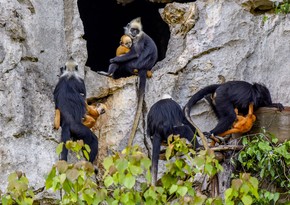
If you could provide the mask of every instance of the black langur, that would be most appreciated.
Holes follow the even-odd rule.
[[[115,67],[112,77],[116,79],[129,76],[134,75],[134,69],[138,70],[139,81],[138,98],[137,108],[134,119],[132,129],[130,134],[129,139],[128,145],[131,146],[132,142],[135,135],[138,124],[142,109],[144,97],[146,82],[146,77],[147,71],[151,70],[157,61],[158,57],[158,52],[157,47],[155,43],[151,37],[146,34],[143,30],[140,17],[138,17],[129,22],[125,28],[125,34],[131,37],[133,41],[133,45],[128,53],[123,55],[114,57],[115,58],[110,59],[111,66]]]
[[[148,113],[147,120],[147,134],[151,139],[153,149],[152,150],[152,155],[151,159],[152,163],[151,167],[152,179],[152,184],[156,184],[157,179],[158,167],[158,163],[160,151],[161,142],[166,141],[171,134],[178,135],[181,137],[185,138],[191,142],[196,149],[200,146],[196,139],[196,134],[195,136],[196,131],[193,125],[191,125],[189,121],[185,118],[183,111],[179,104],[170,98],[165,98],[160,100],[153,104]]]
[[[252,84],[245,81],[229,81],[222,84],[216,84],[210,85],[200,90],[193,95],[187,103],[184,108],[185,115],[187,119],[190,119],[190,111],[193,105],[194,105],[200,100],[210,94],[212,95],[212,103],[213,109],[218,119],[218,124],[208,133],[204,133],[208,136],[212,135],[217,136],[223,133],[231,128],[236,119],[236,114],[235,109],[237,108],[239,112],[246,116],[250,105],[252,102],[253,104],[254,111],[261,107],[277,107],[281,112],[284,108],[281,103],[272,103],[271,95],[268,89],[265,85],[257,83]]]
[[[66,62],[65,67],[61,67],[61,75],[57,84],[53,92],[55,105],[55,109],[60,111],[61,140],[65,144],[69,139],[78,140],[83,140],[85,144],[89,145],[91,150],[89,157],[89,161],[93,163],[98,153],[98,140],[96,135],[87,127],[82,123],[84,117],[86,113],[86,88],[83,79],[79,76],[77,63],[71,58]],[[61,160],[67,160],[68,151],[64,146],[63,150],[61,154]]]

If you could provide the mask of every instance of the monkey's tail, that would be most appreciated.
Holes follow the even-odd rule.
[[[153,185],[156,185],[158,172],[158,163],[160,151],[161,141],[161,136],[159,134],[155,133],[153,136],[152,149],[152,156],[151,160],[152,162],[151,166],[152,182]]]
[[[185,106],[184,109],[184,113],[187,120],[196,130],[202,141],[204,147],[207,151],[209,149],[206,138],[205,137],[201,130],[195,124],[191,119],[190,114],[191,107],[196,104],[196,103],[207,95],[215,92],[215,90],[221,85],[219,84],[212,84],[214,85],[210,85],[200,90],[192,96]]]
[[[221,85],[219,84],[212,84],[214,85],[210,85],[200,90],[193,95],[189,100],[185,106],[186,109],[187,107],[187,112],[184,114],[190,114],[190,110],[192,107],[194,105],[200,100],[206,96],[207,95],[215,92],[215,90]]]
[[[138,71],[139,81],[139,85],[137,97],[138,101],[137,105],[137,109],[135,115],[131,132],[129,137],[128,146],[131,146],[133,142],[139,122],[139,121],[142,111],[143,104],[145,91],[146,83],[146,75],[147,71],[145,70],[140,70]]]

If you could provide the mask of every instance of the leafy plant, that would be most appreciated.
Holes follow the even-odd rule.
[[[59,204],[87,204],[89,205],[94,204],[98,204],[103,199],[106,194],[106,190],[99,190],[97,185],[93,178],[95,174],[94,166],[89,161],[83,160],[70,164],[63,160],[60,160],[54,164],[47,177],[46,176],[45,189],[52,189],[54,192],[59,191],[64,191]],[[88,160],[90,150],[89,146],[84,144],[82,140],[77,141],[68,141],[66,144],[66,148],[74,152],[79,160],[81,157],[80,153],[81,151]],[[64,145],[61,142],[55,151],[60,154]]]
[[[246,173],[241,173],[239,178],[237,179],[233,179],[231,183],[231,187],[225,191],[225,202],[227,205],[231,205],[240,204],[249,205],[253,204],[254,198],[259,200],[258,187],[258,182],[257,178],[249,176],[251,175]]]
[[[126,204],[131,205],[141,203],[142,199],[142,193],[147,189],[150,184],[151,178],[150,170],[151,162],[149,158],[145,154],[141,152],[139,146],[134,146],[132,147],[128,147],[121,152],[105,158],[103,164],[105,171],[103,178],[104,183],[105,187],[108,191],[107,195],[106,200],[109,204]],[[147,182],[141,183],[141,187],[137,190],[136,183],[137,179],[143,176]]]
[[[290,12],[290,4],[289,0],[285,0],[281,3],[278,1],[275,2],[275,13],[278,14],[280,13],[287,14]]]
[[[34,195],[33,191],[29,187],[29,182],[25,174],[19,171],[17,171],[12,173],[8,176],[8,180],[7,193],[1,196],[2,205],[10,205],[15,204],[28,205],[32,205],[34,200]]]
[[[266,181],[271,184],[275,184],[278,188],[279,187],[283,188],[290,192],[290,140],[279,144],[277,138],[266,132],[263,132],[257,135],[248,137],[244,137],[242,143],[247,147],[242,151],[241,151],[238,157],[238,160],[242,166],[245,172],[258,173],[258,177],[260,181]]]

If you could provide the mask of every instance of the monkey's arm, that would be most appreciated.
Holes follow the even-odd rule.
[[[279,109],[279,111],[280,111],[284,110],[284,106],[280,103],[273,103],[269,106],[266,107],[275,107]]]
[[[138,53],[134,50],[136,49],[131,49],[129,52],[123,55],[114,57],[115,58],[110,59],[110,63],[120,63],[124,62],[129,61],[131,60],[139,57]]]
[[[56,109],[55,112],[54,125],[54,129],[58,130],[60,126],[60,110],[58,109]]]

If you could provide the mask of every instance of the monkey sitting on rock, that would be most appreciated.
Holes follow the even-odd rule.
[[[130,36],[126,34],[125,34],[121,36],[120,41],[120,45],[117,47],[116,52],[116,56],[120,56],[125,54],[129,52],[131,47],[132,47],[133,42]],[[97,72],[102,75],[109,76],[111,77],[116,70],[118,68],[116,67],[112,64],[110,64],[108,71],[108,72],[101,71]],[[150,78],[152,77],[152,71],[148,70],[147,73],[147,77]],[[134,74],[137,75],[138,75],[138,69],[134,69]]]

